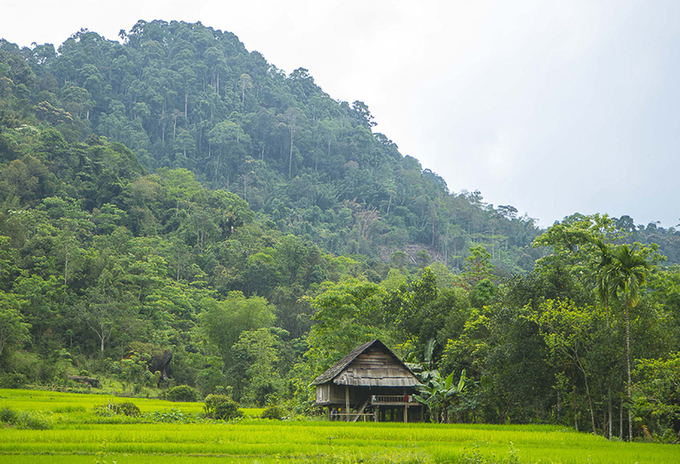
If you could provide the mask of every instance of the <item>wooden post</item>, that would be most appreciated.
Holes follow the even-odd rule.
[[[349,387],[347,384],[345,387],[345,397],[346,411],[345,410],[346,419],[345,419],[348,423],[350,420],[350,404]]]
[[[403,419],[404,423],[407,423],[408,421],[408,403],[407,399],[408,397],[405,387],[404,389],[404,414]]]

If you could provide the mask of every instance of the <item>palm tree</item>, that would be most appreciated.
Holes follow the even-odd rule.
[[[600,251],[600,260],[595,271],[595,277],[598,296],[605,308],[606,314],[607,327],[609,327],[610,296],[612,292],[611,283],[611,268],[613,260],[611,249],[603,240],[598,238],[599,239],[594,240],[594,243]]]
[[[612,294],[611,269],[613,258],[610,246],[604,242],[603,238],[597,238],[592,241],[600,252],[600,258],[595,270],[595,280],[597,292],[606,314],[606,329],[611,337],[610,312],[610,295]],[[612,411],[611,385],[608,380],[607,384],[608,410],[609,417],[608,428],[605,433],[610,440],[612,437],[612,430],[613,426]]]
[[[602,269],[603,287],[611,289],[614,299],[623,303],[626,330],[625,331],[625,348],[627,371],[627,395],[630,402],[632,395],[631,371],[630,358],[630,308],[635,307],[639,300],[639,290],[646,281],[646,272],[650,265],[644,253],[637,249],[638,243],[629,248],[628,244],[623,244],[612,251],[609,257],[609,261]],[[632,419],[630,409],[628,413],[629,431],[629,440],[632,440]]]

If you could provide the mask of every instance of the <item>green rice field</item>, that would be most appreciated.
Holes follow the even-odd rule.
[[[111,396],[75,394],[21,390],[0,390],[0,409],[9,408],[18,411],[29,411],[48,420],[52,428],[36,430],[7,427],[0,429],[0,462],[17,463],[211,463],[215,462],[264,463],[277,462],[410,463],[666,463],[680,463],[680,446],[659,444],[610,442],[602,438],[555,426],[504,426],[453,424],[358,423],[354,424],[308,420],[292,421],[271,421],[255,419],[263,410],[244,410],[246,416],[241,420],[229,423],[201,419],[202,403],[175,403],[156,400],[113,398],[113,401],[131,401],[138,405],[143,414],[140,418],[101,417],[92,412],[93,407],[109,402]],[[153,414],[187,417],[187,421],[151,422]]]

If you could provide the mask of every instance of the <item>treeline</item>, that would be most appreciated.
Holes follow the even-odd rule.
[[[182,384],[193,386],[204,395],[226,391],[244,404],[284,403],[299,413],[313,411],[312,379],[361,342],[379,337],[425,372],[453,373],[465,386],[433,410],[432,420],[508,423],[544,422],[562,423],[609,436],[653,436],[670,442],[678,437],[680,406],[677,386],[680,334],[680,273],[677,267],[665,268],[655,246],[625,245],[626,234],[608,216],[575,216],[538,237],[534,244],[544,255],[533,272],[501,280],[494,276],[490,253],[480,246],[472,248],[461,273],[453,273],[440,263],[413,265],[404,253],[394,253],[388,263],[331,256],[309,241],[281,233],[267,216],[257,216],[236,194],[204,188],[189,171],[161,169],[148,175],[124,146],[92,137],[85,142],[69,144],[53,129],[24,126],[4,132],[13,136],[16,157],[0,171],[0,187],[7,204],[0,218],[0,336],[0,364],[4,386],[29,383],[73,387],[69,374],[116,379],[136,393]],[[171,354],[167,369],[148,369]]]

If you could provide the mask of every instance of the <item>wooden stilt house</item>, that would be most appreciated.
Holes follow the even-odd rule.
[[[413,398],[418,380],[412,371],[388,348],[377,339],[358,346],[311,383],[316,386],[316,404],[327,408],[329,419],[351,421],[363,420],[384,421],[407,421],[422,420],[422,405]]]

